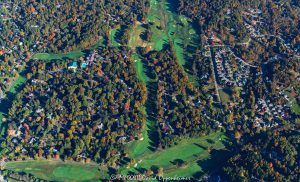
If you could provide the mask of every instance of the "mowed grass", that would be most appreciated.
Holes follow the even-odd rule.
[[[146,76],[143,64],[141,59],[138,54],[134,54],[133,57],[133,58],[135,62],[135,66],[138,79],[144,83],[145,85],[149,80],[150,79]]]
[[[14,93],[12,94],[16,94],[17,90],[16,92],[16,89],[24,84],[27,80],[27,78],[21,75],[14,81],[14,82],[11,87],[9,92]]]
[[[118,30],[119,29],[112,29],[110,33],[110,38],[111,44],[113,47],[117,47],[121,45],[117,42],[116,38],[116,34]]]
[[[84,164],[72,162],[48,161],[42,160],[44,161],[29,161],[11,162],[7,163],[5,168],[17,172],[23,172],[31,174],[38,178],[50,181],[63,181],[67,182],[88,181],[100,181],[100,179],[107,179],[108,177],[105,171],[99,171],[97,165],[89,164]]]
[[[295,98],[291,103],[291,109],[294,114],[299,115],[300,115],[300,107]]]
[[[224,89],[220,89],[219,92],[222,103],[224,103],[225,104],[230,102],[231,100],[230,95],[227,93],[226,92]]]
[[[179,144],[170,148],[168,148],[164,150],[156,152],[144,158],[140,165],[145,168],[149,168],[154,165],[159,166],[166,167],[173,164],[170,163],[176,159],[180,159],[185,160],[193,159],[194,155],[200,154],[205,151],[205,148],[208,147],[212,146],[220,149],[224,147],[223,143],[218,139],[220,138],[224,138],[224,135],[220,133],[216,133],[200,138],[198,138],[186,139],[182,140]],[[214,143],[216,144],[209,144],[206,139],[210,139],[216,142]]]
[[[63,54],[59,54],[43,53],[38,53],[33,55],[32,59],[49,60],[60,60],[65,58],[72,59],[78,58],[83,56],[84,54],[83,52],[79,51],[76,51],[72,52]]]
[[[142,133],[142,135],[144,139],[142,140],[140,140],[134,141],[130,143],[126,146],[126,150],[131,158],[137,158],[145,156],[148,154],[151,154],[152,151],[150,150],[151,146],[151,142],[149,136],[150,130],[153,129],[156,122],[152,120],[148,120],[146,124],[146,126]]]
[[[202,170],[201,166],[198,165],[197,162],[193,162],[192,164],[187,166],[183,168],[176,168],[166,173],[165,177],[183,176],[190,177],[194,175],[199,172],[203,171]]]
[[[9,91],[9,93],[14,94],[18,93],[17,92],[17,88],[18,88],[24,84],[27,80],[27,78],[21,75],[19,75],[19,76],[14,82],[11,87]],[[0,113],[0,125],[1,125],[3,117],[3,114],[7,114],[8,109],[9,105],[8,106],[7,102],[1,102],[0,105],[1,108]],[[1,134],[3,132],[2,130]]]
[[[290,90],[286,90],[285,93],[286,94],[287,94],[289,99],[289,103],[292,113],[297,114],[295,115],[300,115],[300,108],[299,104],[298,104],[296,99],[293,95]]]
[[[127,152],[128,152],[130,157],[132,158],[136,158],[142,155],[150,152],[149,148],[150,146],[150,140],[148,135],[148,131],[149,129],[148,124],[142,133],[144,139],[142,140],[132,141],[134,142],[129,143],[126,147]]]
[[[164,29],[160,29],[157,27],[161,27],[161,15],[163,11],[160,7],[160,3],[163,3],[156,0],[151,0],[150,3],[151,7],[150,11],[148,15],[147,21],[153,24],[151,27],[152,37],[150,45],[151,45],[152,49],[159,51],[163,49],[163,45],[167,43],[168,43],[169,39],[168,38],[168,30]]]
[[[210,159],[211,155],[208,150],[209,148],[217,150],[220,150],[225,148],[224,144],[228,138],[221,132],[217,132],[211,134],[207,136],[185,139],[181,140],[177,145],[171,147],[164,150],[153,152],[148,152],[135,158],[136,161],[141,160],[141,162],[137,164],[137,168],[132,166],[128,169],[122,168],[120,173],[125,174],[131,171],[132,172],[139,173],[139,169],[149,169],[155,166],[158,167],[163,167],[165,172],[165,176],[173,176],[180,174],[183,176],[191,176],[195,173],[203,171],[200,164],[202,160],[203,161]],[[186,167],[182,168],[179,168],[172,163],[175,159],[181,159],[187,163]],[[214,143],[209,142],[209,140],[214,141]],[[220,162],[215,161],[217,165]]]

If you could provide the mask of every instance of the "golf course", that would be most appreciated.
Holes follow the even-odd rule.
[[[205,136],[188,138],[184,138],[170,148],[154,150],[153,143],[155,143],[154,133],[157,128],[157,123],[154,118],[147,114],[152,110],[153,104],[150,99],[155,96],[155,88],[151,79],[147,77],[146,73],[147,69],[144,65],[143,60],[139,54],[134,51],[139,47],[144,47],[148,46],[152,50],[159,51],[163,49],[164,45],[170,43],[175,50],[178,63],[186,70],[187,58],[189,55],[188,47],[196,47],[197,35],[196,31],[186,17],[176,14],[174,6],[168,1],[164,0],[160,1],[156,0],[150,0],[151,6],[145,22],[151,24],[150,28],[152,33],[151,41],[145,41],[141,39],[140,34],[146,30],[140,22],[132,28],[129,39],[127,46],[134,52],[131,58],[135,63],[136,73],[137,78],[148,88],[148,103],[142,108],[147,117],[147,121],[143,129],[141,139],[126,144],[125,150],[129,157],[134,159],[134,163],[127,163],[121,167],[117,172],[120,174],[142,174],[148,170],[154,170],[161,167],[164,171],[164,176],[182,176],[199,178],[218,165],[224,162],[228,154],[225,148],[228,139],[223,132],[217,131]],[[28,173],[33,175],[40,179],[52,181],[98,181],[109,178],[109,174],[107,169],[103,169],[99,170],[99,164],[86,164],[71,162],[40,160],[35,161],[24,161],[10,162],[6,163],[5,169],[11,171]],[[76,51],[64,54],[58,54],[38,53],[33,55],[32,59],[51,61],[51,60],[74,59],[85,55],[82,51]],[[109,38],[111,46],[116,47],[121,46],[116,36],[117,36],[119,29],[111,29]],[[16,95],[16,88],[26,81],[25,77],[20,77],[14,84],[9,92]],[[195,79],[186,72],[191,80]]]

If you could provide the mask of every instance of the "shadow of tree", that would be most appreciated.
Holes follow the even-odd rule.
[[[202,171],[194,175],[194,177],[199,179],[200,177],[209,172],[212,173],[213,173],[221,169],[224,162],[228,160],[228,159],[231,155],[231,152],[227,150],[223,149],[224,150],[217,150],[213,149],[210,153],[211,157],[204,160],[199,160],[198,159],[197,164],[201,167]]]
[[[4,113],[3,114],[3,117],[8,117],[9,112],[9,108],[12,106],[13,102],[14,101],[16,96],[23,88],[26,82],[25,83],[14,86],[15,92],[14,94],[12,91],[10,91],[7,93],[6,94],[6,98],[2,100],[2,102],[0,104],[0,112]],[[26,64],[24,71],[21,72],[20,75],[25,77],[26,75],[29,71],[28,69],[29,69],[28,65],[29,63]],[[7,122],[2,122],[0,127],[0,131],[3,131],[3,129],[7,128],[9,123]]]

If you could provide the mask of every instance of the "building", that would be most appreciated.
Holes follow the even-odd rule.
[[[68,65],[68,69],[73,69],[75,71],[78,67],[77,62],[73,62]]]

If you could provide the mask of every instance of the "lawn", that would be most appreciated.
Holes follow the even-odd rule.
[[[148,124],[142,133],[144,139],[142,140],[140,140],[134,141],[130,143],[126,146],[127,152],[128,150],[129,155],[131,158],[135,158],[140,156],[151,151],[149,149],[148,147],[150,146],[150,140],[148,135],[148,131],[149,129]]]
[[[141,59],[138,54],[134,54],[133,56],[134,62],[135,60],[135,65],[138,79],[144,83],[145,85],[149,80],[150,79],[146,76],[143,64]]]
[[[202,166],[205,166],[205,161],[211,161],[211,155],[208,150],[211,147],[216,150],[225,149],[224,143],[227,139],[225,135],[221,132],[217,132],[211,134],[207,136],[192,138],[185,139],[181,140],[178,144],[172,147],[168,148],[164,150],[153,152],[148,152],[141,155],[135,158],[136,161],[141,160],[137,167],[130,166],[132,167],[129,169],[122,168],[120,173],[125,174],[129,172],[137,172],[141,169],[149,169],[155,166],[164,168],[166,176],[172,176],[180,174],[183,176],[190,176],[194,175],[194,173],[203,171]],[[175,159],[180,159],[187,162],[186,168],[179,168],[172,163]],[[222,160],[220,158],[213,163],[217,164]],[[211,143],[212,140],[215,143]],[[203,162],[203,164],[200,163]]]
[[[300,115],[300,108],[299,104],[298,104],[296,99],[291,92],[290,88],[289,90],[288,88],[285,92],[285,94],[287,94],[289,99],[289,103],[292,113],[297,114],[295,115]]]
[[[16,92],[16,89],[24,84],[27,80],[28,79],[23,76],[21,74],[14,82],[11,87],[9,91],[10,92],[13,94],[16,94],[17,90]]]
[[[225,87],[224,89],[220,89],[219,92],[222,103],[226,104],[232,101],[231,100],[229,93],[228,95],[228,89],[227,91]]]
[[[150,121],[148,120],[145,128],[143,132],[142,131],[143,140],[140,140],[134,141],[130,143],[126,146],[126,150],[131,158],[135,158],[134,159],[145,155],[151,153],[150,146],[151,148],[150,141],[151,143],[149,136],[150,130],[153,129],[154,125],[155,125],[155,121]]]
[[[294,114],[299,115],[300,115],[300,107],[295,98],[291,103],[291,109]]]
[[[49,60],[56,60],[54,59],[60,60],[65,58],[72,59],[78,58],[84,55],[83,52],[79,51],[73,51],[73,52],[62,54],[56,54],[42,53],[38,53],[33,55],[32,59]]]
[[[118,31],[118,29],[112,29],[110,33],[110,38],[111,44],[113,47],[117,47],[121,45],[117,42],[116,38],[116,34]]]
[[[24,76],[20,75],[14,82],[11,87],[9,91],[7,92],[11,95],[17,94],[16,93],[18,88],[20,88],[27,80]],[[2,122],[3,114],[7,114],[8,108],[10,105],[12,101],[13,100],[8,101],[2,101],[0,104],[0,126]],[[3,133],[2,130],[1,133]]]
[[[218,139],[223,136],[223,135],[219,133],[215,133],[201,138],[186,139],[182,140],[179,144],[175,146],[162,151],[156,152],[144,158],[142,163],[141,164],[142,167],[148,168],[154,165],[167,167],[168,166],[172,164],[170,162],[175,160],[176,159],[188,160],[194,157],[194,155],[200,154],[204,152],[205,151],[205,147],[213,146],[217,148],[222,148],[223,146],[222,142]],[[213,145],[209,144],[206,139],[210,139],[217,142]],[[177,152],[180,151],[180,153]]]
[[[108,177],[106,171],[98,171],[98,165],[90,164],[86,164],[71,162],[49,161],[43,160],[41,161],[30,161],[10,162],[6,164],[6,169],[11,170],[17,172],[23,172],[31,174],[41,179],[52,181],[63,181],[68,182],[68,181],[72,182],[79,181],[100,181],[100,179],[107,179]]]

